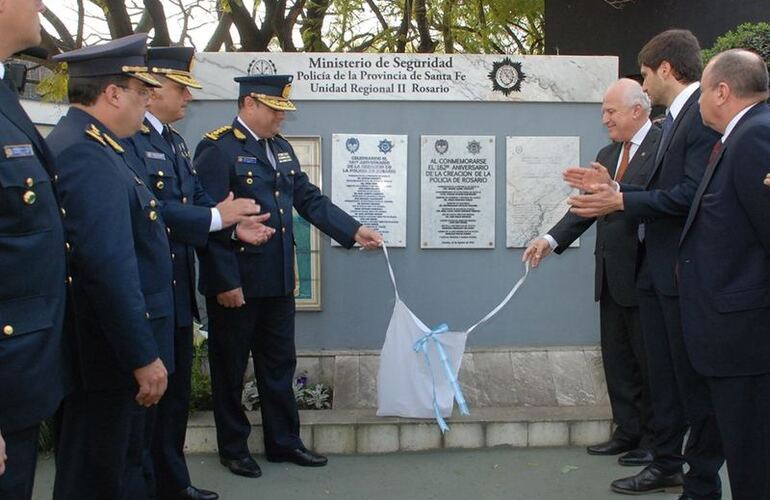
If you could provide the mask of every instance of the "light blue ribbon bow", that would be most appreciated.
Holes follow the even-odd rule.
[[[432,377],[433,405],[436,419],[442,433],[444,433],[450,428],[441,414],[436,395],[436,381],[431,364],[428,349],[429,342],[435,345],[438,353],[441,364],[453,390],[461,415],[469,415],[469,409],[450,361],[442,344],[438,337],[439,335],[449,332],[447,324],[441,324],[430,332],[424,335],[416,341],[413,348],[416,353],[422,352],[427,364]]]

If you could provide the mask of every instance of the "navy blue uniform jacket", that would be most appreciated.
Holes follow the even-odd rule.
[[[163,219],[170,230],[169,235],[173,265],[176,326],[183,327],[192,325],[193,315],[197,316],[197,307],[195,299],[195,260],[193,247],[205,247],[208,241],[211,218],[211,207],[216,205],[203,189],[192,166],[189,151],[183,138],[172,129],[173,151],[171,145],[146,119],[141,131],[125,141],[131,154],[129,159],[142,174],[142,178],[150,187],[158,200]]]
[[[17,98],[4,83],[0,81],[0,381],[0,432],[7,433],[32,426],[53,414],[71,386],[70,366],[63,331],[66,289],[65,240],[52,181],[53,156],[20,105]]]
[[[710,165],[697,192],[682,235],[679,260],[680,298],[686,347],[696,370],[706,376],[743,376],[770,373],[770,188],[762,183],[770,167],[770,110],[764,102],[756,105],[741,118],[725,142],[717,161]]]
[[[687,214],[706,167],[711,150],[720,136],[702,123],[698,101],[701,90],[696,90],[686,102],[673,124],[668,136],[661,145],[663,151],[644,187],[621,184],[621,189],[624,193],[624,207],[627,218],[645,223],[645,246],[653,283],[637,282],[637,286],[648,288],[652,285],[661,293],[668,296],[678,296],[675,271],[678,244]]]
[[[157,201],[139,174],[126,163],[123,150],[106,127],[87,112],[72,107],[47,138],[55,157],[64,223],[71,249],[71,269],[77,328],[77,341],[81,380],[87,390],[112,389],[135,385],[132,370],[147,365],[160,356],[170,373],[173,369],[173,303],[171,258],[163,219],[158,212]]]
[[[241,287],[245,297],[277,297],[290,295],[294,288],[294,247],[292,216],[292,206],[305,219],[348,249],[354,245],[354,236],[361,224],[334,204],[311,182],[303,171],[291,145],[281,135],[271,139],[276,165],[275,170],[268,161],[264,142],[257,140],[235,120],[232,127],[225,127],[209,134],[200,142],[196,150],[194,162],[204,187],[214,200],[224,199],[231,190],[236,198],[248,196],[260,204],[262,212],[269,212],[272,217],[265,223],[276,229],[276,233],[266,244],[255,246],[232,240],[232,230],[225,230],[213,235],[207,248],[199,253],[201,268],[199,289],[206,296],[213,296],[219,293]]]

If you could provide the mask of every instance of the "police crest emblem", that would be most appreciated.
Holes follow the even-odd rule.
[[[468,152],[474,155],[476,155],[480,153],[481,149],[481,145],[479,141],[473,140],[468,142],[467,147]]]
[[[493,90],[501,92],[506,96],[513,92],[520,92],[522,82],[524,82],[526,77],[522,70],[522,62],[513,62],[509,57],[505,57],[502,61],[494,62],[492,71],[488,75],[492,83]]]
[[[378,147],[379,151],[385,154],[389,153],[393,149],[394,145],[392,142],[386,139],[384,139],[379,142]]]
[[[436,152],[442,155],[444,154],[448,151],[449,145],[448,141],[445,139],[439,139],[435,141],[435,145],[434,145]]]
[[[249,64],[247,70],[247,75],[273,75],[277,74],[277,70],[275,64],[271,60],[267,59],[253,59]]]
[[[359,140],[355,137],[351,137],[346,140],[345,146],[349,153],[353,154],[356,153],[359,148],[360,144]]]

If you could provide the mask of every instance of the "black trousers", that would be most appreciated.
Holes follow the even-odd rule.
[[[252,428],[241,405],[244,374],[250,353],[253,358],[263,424],[265,449],[268,455],[303,446],[299,433],[299,415],[293,389],[293,381],[296,365],[296,356],[294,338],[294,321],[295,305],[293,295],[284,297],[247,298],[244,307],[228,309],[220,306],[213,297],[206,300],[209,319],[209,357],[211,370],[213,403],[219,453],[221,457],[231,459],[243,458],[249,454],[247,441]]]
[[[142,465],[146,411],[134,399],[138,389],[127,388],[96,392],[77,391],[65,399],[61,411],[56,458],[57,472],[54,487],[54,500],[143,500],[148,497]]]
[[[175,372],[169,376],[167,390],[158,404],[148,410],[148,424],[145,431],[146,440],[145,451],[145,469],[150,487],[150,497],[159,499],[172,498],[191,484],[189,473],[184,454],[184,449],[189,411],[191,391],[191,376],[193,352],[193,326],[176,327],[174,342]]]
[[[608,284],[605,278],[600,299],[600,317],[601,349],[608,394],[616,428],[613,438],[635,444],[643,448],[651,448],[653,439],[651,425],[652,411],[647,381],[646,360],[639,316],[639,308],[635,306],[623,306],[617,303],[610,293]]]
[[[752,376],[724,377],[709,377],[708,382],[715,407],[717,420],[724,447],[733,500],[749,500],[770,499],[770,373]]]
[[[719,433],[706,379],[694,371],[684,344],[678,297],[661,294],[653,288],[639,288],[638,294],[644,343],[646,350],[650,390],[653,409],[653,426],[655,438],[655,465],[667,472],[672,473],[681,469],[685,460],[690,467],[685,476],[685,492],[695,498],[721,498],[721,483],[718,473],[724,461]],[[639,282],[650,283],[649,279],[641,274],[649,272],[645,258],[641,266]],[[689,427],[689,434],[683,456],[682,451],[683,438]]]
[[[27,428],[2,434],[6,447],[7,460],[5,473],[0,478],[0,500],[29,500],[32,496],[37,458],[39,424]]]

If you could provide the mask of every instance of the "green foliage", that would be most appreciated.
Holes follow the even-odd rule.
[[[770,23],[764,22],[758,23],[745,23],[719,37],[711,48],[703,50],[704,61],[707,62],[720,52],[734,48],[744,48],[753,50],[763,57],[770,69]]]
[[[191,380],[190,412],[199,411],[209,411],[213,409],[213,404],[211,394],[211,379],[207,372],[207,351],[204,344],[194,346],[194,350]]]
[[[66,63],[63,63],[53,72],[41,80],[37,86],[37,93],[41,96],[44,101],[51,102],[62,102],[66,101],[68,80],[67,74]]]

